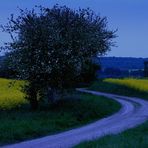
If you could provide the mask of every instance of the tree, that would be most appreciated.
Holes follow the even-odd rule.
[[[24,90],[30,102],[32,109],[37,109],[38,105],[38,97],[42,90],[51,90],[50,92],[66,89],[72,87],[75,82],[76,78],[80,77],[84,65],[87,61],[91,61],[92,56],[99,56],[105,53],[111,49],[109,48],[115,44],[111,40],[116,37],[115,35],[115,31],[108,30],[106,17],[101,17],[97,15],[90,9],[85,9],[73,10],[65,6],[54,5],[51,9],[42,7],[38,7],[39,10],[36,13],[35,9],[30,10],[20,10],[20,14],[16,19],[12,14],[7,25],[2,27],[4,31],[9,33],[12,39],[12,42],[7,43],[5,47],[9,50],[10,66],[17,70],[19,78],[29,81],[24,88]]]
[[[8,67],[9,61],[6,60],[8,59],[7,56],[8,58],[7,53],[5,56],[1,56],[0,59],[0,77],[7,78],[11,78],[12,79],[16,78],[17,73],[15,69],[11,69],[11,67]]]
[[[86,61],[83,66],[82,70],[81,71],[80,78],[82,83],[89,83],[97,79],[97,73],[96,72],[102,68],[98,65],[99,64],[94,63],[91,61]]]

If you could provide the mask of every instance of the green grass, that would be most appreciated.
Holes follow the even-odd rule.
[[[139,97],[144,98],[142,99],[148,100],[148,89],[146,90],[142,90],[137,87],[143,84],[140,79],[139,82],[136,78],[135,80],[136,84],[135,83],[136,87],[134,87],[128,84],[128,85],[122,84],[126,82],[124,79],[121,79],[122,83],[119,83],[118,80],[120,79],[114,79],[113,78],[114,82],[110,82],[109,79],[104,79],[106,80],[99,80],[93,83],[89,88],[89,89],[103,92],[112,93],[126,96]],[[147,82],[147,88],[148,86],[148,82],[147,78],[145,81],[143,78],[143,81]],[[131,79],[132,84],[133,82],[133,80],[135,79]],[[129,80],[130,82],[130,79]]]
[[[145,123],[136,128],[128,130],[120,134],[116,135],[108,136],[101,138],[101,139],[90,142],[86,142],[82,143],[75,147],[76,148],[147,148],[148,146],[148,122]]]
[[[0,97],[0,145],[11,143],[19,142],[25,140],[43,136],[59,132],[80,126],[94,121],[114,113],[120,109],[120,105],[116,101],[101,97],[76,92],[60,100],[53,105],[44,106],[44,107],[41,106],[39,110],[35,112],[30,112],[29,105],[23,97],[25,96],[18,89],[20,84],[25,83],[21,81],[16,81],[15,85],[8,87],[10,80],[0,79],[0,90],[3,97]]]
[[[148,146],[148,122],[146,122],[143,124],[133,129],[128,130],[120,134],[107,136],[98,140],[97,140],[90,142],[85,142],[75,147],[76,148],[147,148]],[[148,100],[148,80],[146,79],[107,79],[103,80],[99,80],[94,83],[90,86],[90,89],[93,90],[111,93],[122,95],[138,97]]]

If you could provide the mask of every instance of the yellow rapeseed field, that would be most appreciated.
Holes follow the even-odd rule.
[[[24,81],[12,80],[0,78],[0,109],[7,110],[12,108],[21,106],[23,104],[27,103],[27,100],[24,99],[25,95],[20,91],[21,87],[19,86],[23,85]],[[131,78],[119,79],[114,79],[110,78],[103,81],[107,82],[122,85],[132,88],[136,90],[139,90],[144,92],[148,92],[148,79],[135,79]]]
[[[27,102],[24,98],[26,96],[19,90],[21,89],[20,85],[23,85],[24,81],[12,80],[4,79],[0,78],[0,109],[6,110],[4,109],[10,109],[16,107],[18,107],[23,104]]]
[[[103,80],[106,82],[117,84],[126,86],[134,89],[146,92],[148,92],[148,79],[136,79],[132,78],[118,79],[114,79],[111,78]]]

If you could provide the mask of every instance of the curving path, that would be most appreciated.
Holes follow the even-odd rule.
[[[80,128],[75,129],[61,133],[41,138],[20,143],[6,146],[3,147],[6,148],[69,148],[83,141],[90,140],[101,137],[108,134],[115,134],[127,129],[132,128],[142,123],[148,119],[148,102],[138,98],[134,98],[104,93],[98,92],[82,89],[76,89],[79,91],[89,93],[96,95],[108,97],[108,98],[113,99],[119,102],[122,106],[121,110],[115,114],[106,118],[100,120]]]

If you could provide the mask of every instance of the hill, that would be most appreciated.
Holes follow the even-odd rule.
[[[95,58],[95,62],[99,64],[100,63],[102,67],[102,69],[112,68],[116,69],[125,70],[143,69],[144,69],[144,61],[148,61],[148,58],[141,58],[125,57],[102,57],[100,58]]]
[[[101,70],[98,74],[98,77],[105,78],[110,77],[114,78],[127,77],[144,77],[144,61],[148,61],[148,58],[140,58],[124,57],[102,57],[100,58],[96,58],[94,59],[95,63],[100,64],[101,66]]]

